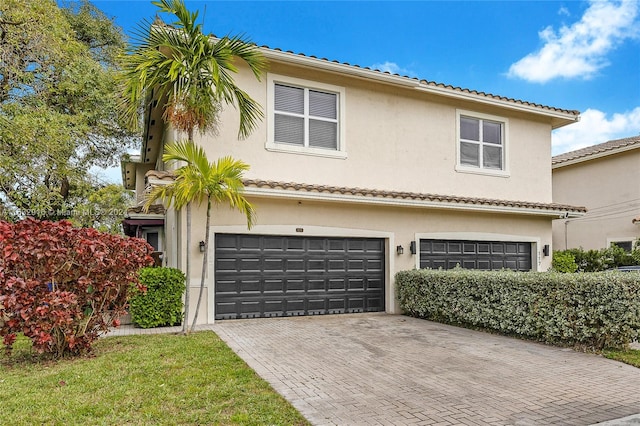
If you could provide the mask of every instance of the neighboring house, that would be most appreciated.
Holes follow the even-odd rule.
[[[588,212],[584,217],[555,220],[553,224],[553,247],[557,250],[570,248],[599,249],[608,247],[613,243],[630,251],[634,242],[640,237],[640,136],[614,140],[555,156],[552,160],[553,186],[553,202],[582,205],[587,207]]]
[[[552,220],[560,216],[581,217],[586,209],[552,202],[551,159],[551,131],[579,120],[579,112],[556,108],[268,48],[261,48],[270,63],[269,71],[259,83],[243,66],[235,81],[265,108],[265,120],[247,140],[237,141],[238,115],[232,107],[222,111],[218,135],[196,135],[195,142],[203,146],[211,160],[227,154],[252,165],[246,176],[246,194],[257,210],[257,225],[248,232],[244,216],[224,206],[214,209],[206,294],[201,321],[229,318],[373,311],[399,312],[395,294],[394,275],[397,271],[425,267],[533,270],[546,270],[551,266]],[[125,186],[142,195],[146,186],[171,181],[160,156],[164,144],[183,138],[162,122],[162,102],[154,99],[146,116],[146,130],[140,158],[128,158],[122,163]],[[191,292],[198,288],[201,256],[197,242],[204,239],[205,205],[194,210],[193,247],[185,247],[185,215],[168,208],[164,218],[164,263],[169,266],[183,268],[187,254],[192,260]],[[148,226],[139,221],[141,232]]]

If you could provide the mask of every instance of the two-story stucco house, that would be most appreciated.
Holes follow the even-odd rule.
[[[268,74],[259,82],[243,67],[235,81],[264,107],[265,120],[247,140],[237,141],[238,115],[232,107],[223,111],[218,135],[195,136],[212,160],[227,154],[252,165],[246,176],[246,195],[257,209],[257,225],[249,231],[242,215],[222,206],[214,211],[205,303],[201,308],[203,322],[229,318],[373,311],[399,312],[395,299],[394,275],[397,271],[424,267],[533,270],[546,270],[551,266],[552,220],[560,216],[577,217],[584,213],[584,208],[552,203],[551,160],[551,131],[579,120],[579,112],[556,108],[268,48],[261,48],[270,63]],[[204,239],[205,205],[194,212],[194,245],[186,248],[184,212],[166,211],[162,230],[157,226],[158,212],[147,218],[137,210],[127,219],[129,228],[142,235],[150,229],[164,255],[164,265],[182,268],[188,255],[196,265],[202,260],[197,242]],[[148,113],[141,156],[122,162],[125,185],[141,194],[147,184],[161,183],[165,176],[161,156],[163,145],[182,137],[162,122],[162,104],[156,102]],[[194,292],[199,284],[199,267],[189,281]]]
[[[640,135],[610,141],[554,156],[552,160],[553,190],[553,198],[555,202],[581,205],[588,207],[588,213],[582,217],[555,220],[553,224],[553,247],[558,250],[569,248],[599,249],[608,247],[613,243],[631,252],[634,243],[640,236]]]

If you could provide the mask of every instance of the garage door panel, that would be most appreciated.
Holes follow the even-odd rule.
[[[348,311],[352,313],[363,312],[365,307],[365,298],[363,297],[349,297],[347,303],[348,303],[347,307]]]
[[[336,252],[341,254],[344,253],[347,248],[347,244],[345,240],[341,239],[329,239],[327,242],[328,251],[331,252]]]
[[[265,237],[263,240],[263,250],[268,251],[283,251],[286,249],[285,244],[285,240],[281,237]]]
[[[371,290],[380,292],[381,294],[384,287],[384,283],[382,279],[369,278],[366,282],[367,284],[367,290]],[[375,294],[374,295],[370,297],[376,298]]]
[[[285,269],[285,260],[281,258],[266,258],[263,265],[264,271],[281,271]]]
[[[337,271],[342,272],[346,270],[347,268],[347,264],[345,260],[343,259],[329,259],[327,265],[328,267],[328,271]]]
[[[325,250],[325,241],[321,239],[308,239],[307,242],[307,251],[310,252],[316,252],[320,251],[324,252]]]
[[[367,272],[378,273],[383,271],[384,267],[383,260],[381,259],[366,259],[365,263],[366,265],[366,270]]]
[[[241,293],[249,295],[256,294],[260,294],[262,293],[262,289],[261,282],[259,281],[242,281],[240,284],[239,289],[239,293]]]
[[[216,265],[216,270],[225,271],[236,271],[238,268],[237,264],[236,259],[232,258],[218,258],[215,263]]]
[[[337,279],[328,279],[328,290],[329,292],[336,291],[345,291],[346,286],[344,278],[341,278]]]
[[[503,265],[503,267],[508,269],[517,270],[519,266],[519,263],[515,260],[506,260]]]
[[[515,270],[531,270],[531,243],[519,242],[442,240],[420,240],[420,268],[451,269],[459,265],[464,268],[469,269],[492,270],[507,268]]]
[[[311,293],[316,292],[325,293],[326,291],[326,284],[325,280],[319,280],[309,279],[308,282],[308,292]]]
[[[308,259],[307,264],[306,271],[311,273],[316,272],[322,272],[326,269],[325,260],[326,259]]]
[[[215,250],[215,319],[309,315],[350,312],[377,311],[384,310],[384,239],[299,237],[216,234]]]
[[[261,271],[263,267],[263,265],[260,259],[245,258],[241,258],[239,262],[238,268],[243,271],[247,272],[250,271],[252,272],[257,271]]]
[[[272,293],[278,294],[282,293],[285,289],[285,283],[284,279],[265,279],[264,281],[263,290],[266,295]]]
[[[292,272],[297,271],[304,272],[305,270],[305,260],[303,259],[286,259],[286,267],[284,270],[288,272]]]
[[[285,241],[286,251],[291,252],[304,252],[305,248],[305,241],[302,239],[297,239],[285,238]]]
[[[260,250],[260,245],[261,239],[256,236],[251,236],[243,235],[238,237],[239,243],[238,247],[242,250],[253,251]]]
[[[287,280],[286,281],[286,287],[285,292],[288,293],[301,293],[305,291],[305,283],[303,279],[296,280],[294,279],[289,279]]]
[[[361,291],[365,290],[365,283],[364,279],[354,278],[352,278],[347,280],[347,290],[350,291]]]
[[[240,306],[240,310],[241,314],[249,317],[257,315],[260,311],[260,302],[251,300],[244,300],[239,302]]]
[[[309,298],[308,301],[307,307],[307,311],[312,314],[321,314],[326,311],[327,307],[327,302],[325,298]]]
[[[474,260],[463,260],[463,261],[460,266],[463,268],[468,269],[477,269],[477,262]]]

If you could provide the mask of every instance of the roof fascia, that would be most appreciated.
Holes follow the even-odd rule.
[[[621,153],[629,151],[636,149],[640,149],[640,145],[636,144],[632,144],[634,145],[629,145],[595,153],[569,160],[554,164],[552,164],[552,169],[555,169],[580,163]]]
[[[579,121],[579,115],[568,112],[556,111],[525,104],[487,97],[477,94],[456,91],[443,87],[427,85],[414,78],[395,75],[373,70],[311,57],[303,56],[294,53],[279,51],[267,48],[261,47],[263,55],[271,60],[324,70],[363,79],[378,81],[441,96],[465,100],[550,117],[554,120],[552,127],[554,129]]]
[[[492,206],[473,204],[454,203],[422,200],[356,196],[344,194],[319,193],[296,191],[268,188],[245,187],[244,194],[249,196],[274,198],[302,199],[319,201],[391,206],[403,207],[426,208],[481,212],[536,215],[554,218],[578,218],[584,216],[583,212],[552,209],[547,210],[523,207]]]

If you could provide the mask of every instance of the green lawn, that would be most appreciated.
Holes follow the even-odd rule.
[[[95,357],[55,362],[32,362],[24,341],[19,342],[11,358],[0,354],[0,423],[15,425],[29,424],[136,425],[178,424],[187,425],[235,424],[248,425],[305,425],[309,424],[293,407],[260,378],[212,332],[198,332],[188,336],[176,335],[140,335],[99,339],[95,346]]]
[[[612,359],[626,363],[634,366],[640,368],[640,350],[631,349],[627,350],[617,350],[609,349],[603,351],[603,355],[607,358]]]

